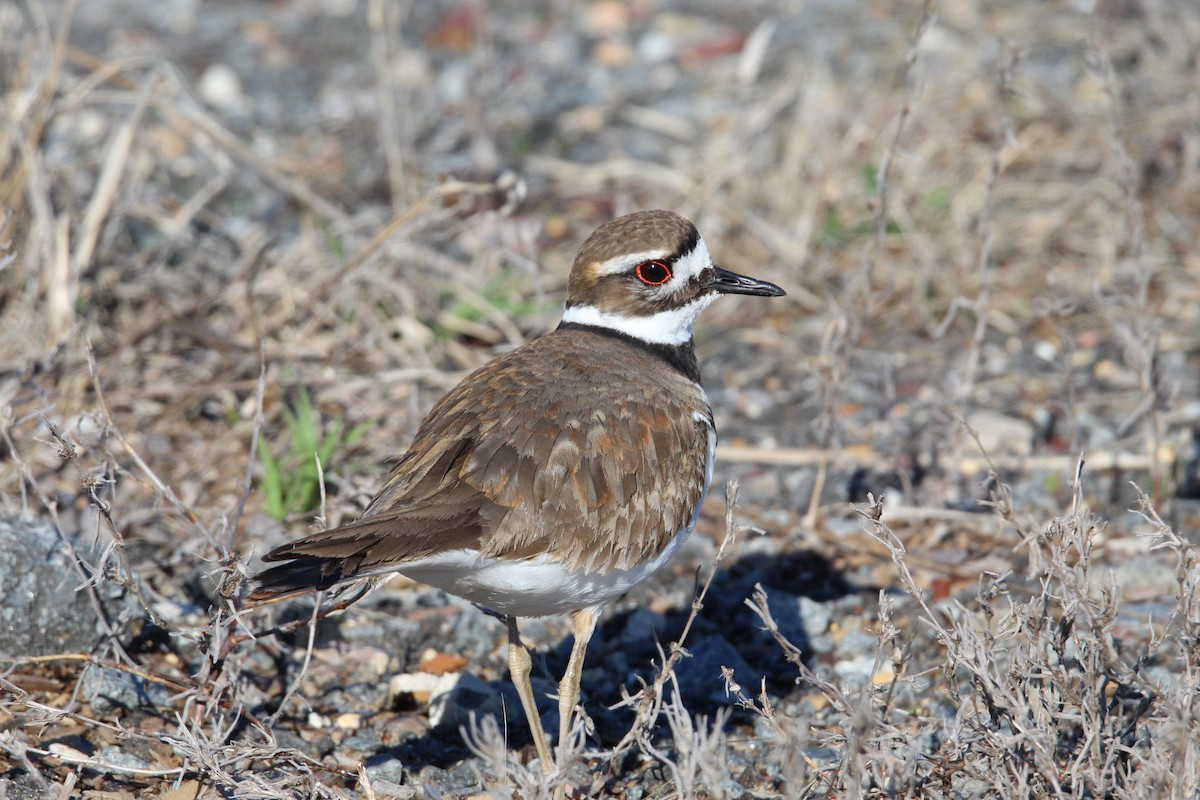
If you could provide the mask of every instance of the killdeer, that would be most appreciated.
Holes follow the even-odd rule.
[[[530,679],[531,660],[519,636],[516,618],[572,613],[575,641],[559,689],[561,746],[567,742],[578,697],[584,654],[601,608],[663,566],[691,534],[712,477],[716,432],[693,348],[692,325],[699,313],[722,294],[783,296],[780,287],[717,267],[694,225],[673,212],[642,211],[603,224],[582,244],[570,273],[565,312],[556,330],[499,357],[468,376],[436,404],[373,501],[357,521],[277,547],[264,560],[285,562],[260,573],[251,600],[260,601],[395,571],[471,601],[506,620],[509,665],[543,769],[551,773],[555,763],[538,715]]]

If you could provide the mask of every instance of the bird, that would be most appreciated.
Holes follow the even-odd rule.
[[[503,620],[507,627],[509,671],[527,719],[542,770],[551,775],[557,766],[538,713],[530,677],[531,659],[519,633],[517,618],[570,614],[575,639],[558,692],[560,753],[564,753],[579,696],[584,657],[602,608],[665,565],[693,531],[712,478],[717,437],[712,411],[703,388],[691,330],[698,315],[721,295],[784,296],[780,286],[718,267],[693,223],[671,211],[646,209],[601,224],[582,244],[570,269],[564,313],[556,329],[499,356],[472,373],[436,403],[372,501],[356,521],[275,547],[262,558],[278,563],[257,574],[250,601],[262,602],[396,572],[470,601]]]

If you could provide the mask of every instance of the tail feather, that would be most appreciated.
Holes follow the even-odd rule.
[[[262,556],[264,561],[279,563],[266,569],[254,577],[255,587],[247,597],[250,602],[264,602],[299,593],[329,589],[339,584],[390,572],[406,562],[432,555],[447,549],[477,548],[481,537],[481,523],[475,510],[444,511],[432,516],[406,509],[402,512],[379,514],[281,545]]]
[[[256,603],[278,599],[297,594],[328,589],[352,577],[347,575],[343,565],[344,559],[303,556],[267,569],[253,577],[257,587],[246,597],[250,601]]]

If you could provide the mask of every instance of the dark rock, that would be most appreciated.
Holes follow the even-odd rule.
[[[147,710],[170,707],[171,691],[161,685],[148,682],[137,676],[116,670],[90,665],[85,671],[80,683],[80,698],[89,705],[96,716],[106,717],[119,710]]]
[[[99,762],[116,767],[133,770],[150,770],[153,766],[143,759],[116,746],[111,745],[102,749],[96,756]]]
[[[341,768],[353,772],[357,770],[358,766],[368,764],[379,755],[381,751],[387,748],[375,738],[369,736],[355,735],[346,738],[337,743],[333,755],[336,762]]]
[[[722,668],[727,667],[734,670],[736,680],[741,684],[753,686],[759,682],[759,674],[749,666],[740,653],[720,635],[709,635],[698,639],[686,646],[689,656],[682,659],[676,668],[676,675],[684,705],[695,714],[714,705],[721,706],[730,704],[731,700],[726,694],[725,683],[722,677]]]
[[[479,779],[471,762],[463,761],[449,769],[445,769],[431,765],[420,770],[414,783],[428,788],[432,788],[443,793],[452,793],[456,796],[466,790],[473,790],[479,786]]]
[[[102,634],[93,605],[86,590],[75,590],[83,582],[54,526],[31,517],[3,516],[0,520],[0,595],[4,600],[0,607],[0,656],[17,658],[58,653],[88,651],[98,642]],[[114,585],[101,582],[96,589],[102,604],[116,617],[125,602],[123,589]]]
[[[356,683],[334,689],[326,694],[325,703],[328,707],[346,711],[377,711],[386,705],[388,698],[388,683],[380,681],[372,683]]]
[[[405,771],[403,762],[392,751],[377,754],[364,761],[365,770],[368,778],[375,786],[377,792],[381,791],[380,783],[399,785],[403,783]]]
[[[316,758],[319,758],[321,754],[314,745],[292,731],[283,728],[277,727],[273,731],[276,743],[281,748],[285,748],[293,750],[301,754]]]

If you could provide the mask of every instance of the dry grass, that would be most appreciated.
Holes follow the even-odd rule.
[[[140,610],[104,622],[110,634],[95,652],[13,662],[0,683],[0,787],[66,797],[93,791],[179,797],[385,796],[349,757],[314,759],[261,723],[276,708],[300,731],[312,682],[264,679],[257,662],[312,657],[248,635],[271,624],[242,616],[235,599],[247,558],[312,526],[353,517],[433,401],[470,369],[554,325],[571,251],[597,223],[635,207],[672,207],[696,220],[721,262],[785,285],[790,298],[761,308],[718,303],[698,329],[700,355],[724,437],[717,479],[741,478],[743,518],[781,538],[780,552],[818,553],[872,595],[862,624],[878,638],[872,682],[846,686],[773,626],[769,592],[748,599],[797,671],[794,691],[739,674],[728,676],[734,714],[686,710],[667,670],[651,683],[618,753],[581,728],[573,785],[656,796],[1191,797],[1200,791],[1195,430],[1200,427],[1200,104],[1193,71],[1200,15],[1188,2],[1009,3],[885,4],[645,12],[651,5],[598,2],[543,8],[372,3],[348,18],[285,2],[252,19],[99,24],[93,3],[0,3],[0,506],[54,521],[79,564],[81,592],[112,582],[127,588]],[[370,423],[370,434],[324,463],[323,503],[280,524],[265,516],[258,446],[287,450],[286,412],[304,390],[324,422]],[[136,675],[173,693],[171,712],[146,725],[94,713],[77,698],[84,664]],[[467,735],[481,790],[532,797],[552,791],[487,717]],[[238,66],[244,89],[222,95],[205,71],[227,61]],[[890,503],[865,507],[860,530],[846,502],[872,491]],[[1134,587],[1121,563],[1132,558],[1161,570]],[[108,744],[142,755],[143,768],[98,755]],[[665,39],[677,49],[650,68],[638,61]],[[1130,603],[1151,604],[1151,619],[1126,611]],[[711,514],[707,534],[730,530]]]

